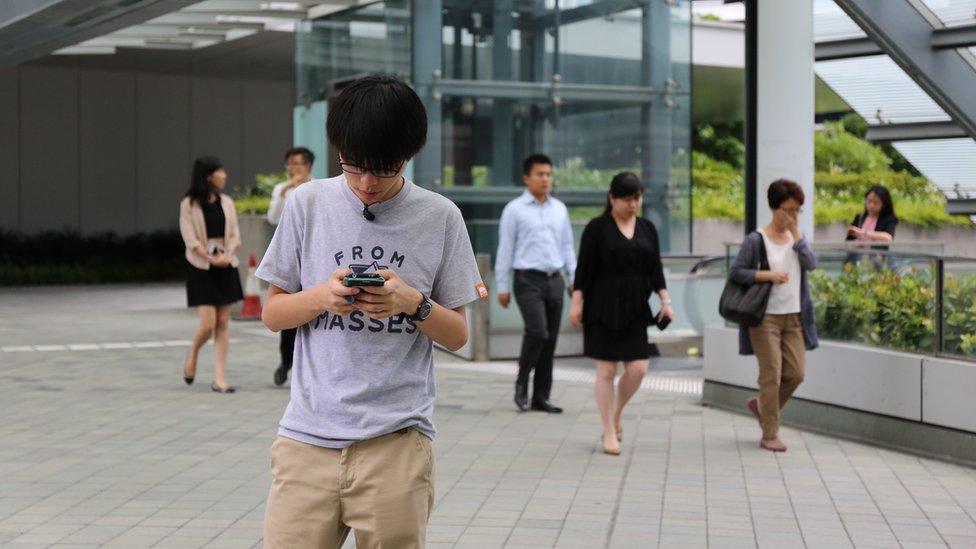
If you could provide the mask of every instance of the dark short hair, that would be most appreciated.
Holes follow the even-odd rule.
[[[413,89],[395,77],[383,75],[370,75],[357,80],[345,87],[334,100],[330,101],[327,120],[327,136],[342,156],[344,161],[372,170],[395,170],[404,162],[415,156],[425,146],[427,135],[427,114],[423,104]]]
[[[606,206],[604,213],[608,215],[612,212],[612,205],[610,201],[610,197],[619,199],[642,195],[644,191],[644,187],[637,175],[631,172],[620,172],[614,176],[611,181]]]
[[[541,164],[552,166],[552,162],[550,158],[543,154],[533,154],[525,159],[523,162],[523,175],[530,175],[534,165]]]
[[[291,157],[297,155],[301,155],[304,162],[310,166],[314,164],[315,156],[313,152],[305,147],[294,147],[287,150],[284,156],[285,162]]]
[[[796,182],[786,179],[778,179],[770,184],[767,193],[769,207],[774,210],[779,208],[787,199],[794,199],[801,205],[803,205],[805,198],[803,190]]]

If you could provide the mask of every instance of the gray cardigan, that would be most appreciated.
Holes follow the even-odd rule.
[[[809,244],[805,238],[801,238],[792,248],[797,252],[801,270],[801,320],[803,328],[805,345],[807,350],[813,350],[819,346],[813,305],[808,285],[807,271],[817,268],[817,260]],[[758,232],[751,232],[744,240],[737,256],[731,266],[729,277],[738,284],[749,286],[755,283],[755,276],[758,269],[763,242],[762,235]],[[754,353],[748,334],[748,328],[740,325],[739,336],[739,353],[743,355],[750,355]]]

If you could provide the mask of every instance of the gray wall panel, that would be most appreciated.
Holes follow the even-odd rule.
[[[21,228],[25,232],[79,228],[78,109],[78,75],[77,70],[23,67],[21,71],[21,186]]]
[[[283,171],[283,155],[287,146],[279,149],[274,148],[279,144],[292,144],[292,111],[291,107],[292,85],[277,82],[247,81],[243,83],[243,129],[244,133],[242,165],[244,181],[249,185],[253,185],[254,174]]]
[[[242,172],[242,99],[241,82],[208,78],[196,78],[191,81],[191,159],[204,155],[214,155],[220,159],[228,173],[228,183],[227,192],[232,192],[235,186],[241,187],[244,176]]]
[[[79,96],[81,205],[81,232],[87,234],[111,231],[122,234],[132,233],[136,228],[135,215],[136,184],[135,147],[136,120],[135,113],[135,77],[130,74],[99,72],[83,72],[80,76]]]
[[[0,195],[0,226],[28,233],[67,229],[90,233],[112,230],[120,234],[177,228],[178,201],[187,188],[192,159],[203,154],[217,155],[228,169],[230,187],[252,187],[254,173],[282,170],[281,154],[291,144],[292,104],[290,84],[268,81],[195,78],[183,75],[158,75],[28,66],[0,71]]]
[[[137,218],[136,223],[138,231],[151,231],[176,228],[178,223],[178,202],[188,186],[191,165],[190,161],[189,78],[182,76],[140,75],[137,79],[136,108],[137,126],[136,136],[137,180],[136,204]]]
[[[0,68],[0,230],[18,231],[20,227],[19,186],[19,117],[18,94],[19,80],[17,68]]]

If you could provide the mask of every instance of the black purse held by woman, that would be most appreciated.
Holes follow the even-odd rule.
[[[749,285],[741,285],[730,278],[727,281],[721,296],[719,304],[719,313],[725,319],[743,326],[758,326],[763,320],[772,286],[772,282],[759,282]],[[760,240],[760,255],[759,270],[769,270],[768,260],[764,240]]]

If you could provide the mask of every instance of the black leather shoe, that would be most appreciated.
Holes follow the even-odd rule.
[[[559,407],[554,405],[548,401],[546,401],[541,403],[537,402],[532,402],[531,409],[535,411],[541,411],[554,414],[559,414],[563,412],[563,409]]]
[[[528,391],[527,386],[521,386],[516,382],[516,389],[515,394],[514,401],[518,409],[523,412],[529,411],[530,407],[528,401]]]
[[[280,364],[274,373],[274,384],[277,386],[282,386],[285,382],[287,380],[288,370],[286,370],[284,364]]]
[[[236,392],[236,390],[233,386],[229,386],[225,388],[219,387],[216,383],[212,383],[211,388],[213,392],[224,394],[232,394]]]

